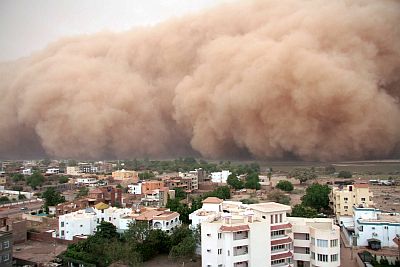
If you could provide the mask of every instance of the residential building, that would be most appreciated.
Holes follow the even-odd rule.
[[[120,205],[122,202],[122,191],[120,188],[116,188],[111,186],[108,186],[104,187],[99,187],[92,189],[88,192],[88,197],[89,205],[92,205],[101,202],[114,206],[116,205]]]
[[[182,178],[189,178],[192,180],[191,185],[191,190],[198,190],[199,178],[200,175],[202,175],[202,169],[195,169],[194,171],[184,172],[185,173],[179,172],[178,176]]]
[[[123,170],[120,170],[112,172],[112,176],[114,180],[120,180],[120,181],[129,179],[133,180],[133,183],[137,183],[139,179],[138,178],[138,173],[135,171],[127,170],[121,169]]]
[[[191,192],[192,190],[192,178],[172,177],[170,178],[164,178],[164,180],[165,186],[171,189],[177,188],[181,188],[185,191],[187,192]]]
[[[201,222],[201,244],[202,266],[225,266],[229,267],[250,266],[286,266],[292,263],[293,252],[292,247],[292,236],[291,225],[287,222],[286,213],[290,211],[290,206],[270,202],[268,203],[245,205],[240,202],[226,201],[222,201],[217,198],[208,198],[203,201],[203,207],[189,215],[192,222],[192,228],[195,228]]]
[[[340,266],[340,227],[335,225],[333,219],[323,218],[308,218],[288,217],[287,219],[292,226],[293,236],[293,266],[298,267],[320,266],[335,267]],[[277,249],[281,248],[278,244]]]
[[[342,225],[346,223],[353,214],[353,207],[369,207],[373,205],[373,193],[369,189],[369,184],[354,184],[352,185],[348,185],[345,187],[342,186],[333,188],[331,192],[330,199],[331,204],[333,208],[336,218],[340,225]]]
[[[212,172],[211,175],[211,181],[214,183],[226,183],[227,181],[227,179],[231,173],[229,170],[223,170],[220,172]]]
[[[13,253],[12,247],[13,243],[12,232],[0,231],[0,266],[5,267],[9,267],[13,266],[12,263],[12,257]]]
[[[361,246],[375,246],[376,248],[387,247],[391,247],[396,248],[397,244],[393,241],[396,237],[400,236],[400,213],[394,213],[386,212],[373,208],[363,208],[353,207],[354,229],[354,235],[356,243],[352,245]]]
[[[291,210],[290,206],[272,202],[246,205],[240,202],[226,201],[213,197],[204,199],[202,208],[193,212],[189,217],[192,222],[191,229],[201,225],[201,251],[203,267],[214,266],[236,267],[243,266],[270,266],[274,267],[283,266],[340,266],[340,249],[339,240],[340,232],[339,227],[335,226],[332,219],[312,219],[287,217],[286,214]]]
[[[146,208],[133,210],[125,208],[123,209],[111,207],[104,203],[99,203],[92,208],[88,208],[63,215],[59,217],[59,229],[58,234],[61,239],[72,240],[74,236],[93,235],[96,231],[98,225],[103,221],[109,222],[115,225],[118,232],[122,232],[128,229],[130,223],[137,221],[147,221],[153,228],[160,229],[168,233],[181,224],[179,220],[179,213],[170,211],[165,209]]]
[[[50,168],[48,169],[47,169],[45,173],[46,175],[59,174],[60,170],[57,168]]]
[[[142,183],[138,182],[140,183],[129,184],[128,187],[128,193],[136,195],[141,195],[142,193]]]
[[[77,166],[70,166],[66,167],[66,173],[67,175],[76,176],[81,174],[80,168]]]
[[[92,186],[96,186],[98,182],[97,178],[89,177],[83,177],[81,178],[77,178],[75,183],[79,185]]]
[[[32,169],[30,168],[26,168],[28,169],[23,169],[22,172],[23,175],[32,175]]]
[[[162,181],[145,181],[141,183],[142,187],[141,190],[142,194],[144,194],[148,192],[153,190],[158,189],[165,187],[164,182]]]
[[[143,198],[141,199],[141,203],[146,206],[160,207],[164,207],[167,203],[169,197],[171,199],[175,198],[175,191],[171,190],[167,187],[163,187],[163,188],[151,190],[146,191]]]
[[[89,163],[82,162],[78,163],[78,165],[79,168],[81,173],[96,173],[98,172],[98,168],[97,166],[93,166],[93,164]]]

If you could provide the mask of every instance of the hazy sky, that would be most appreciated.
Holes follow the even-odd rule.
[[[136,25],[150,25],[174,16],[177,16],[212,6],[228,0],[56,0],[0,0],[0,61],[6,61],[29,55],[33,51],[44,48],[50,42],[64,36],[97,32],[102,30],[121,31],[129,29]]]

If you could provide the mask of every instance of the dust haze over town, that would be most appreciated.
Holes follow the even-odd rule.
[[[236,1],[167,20],[153,26],[138,27],[122,32],[106,32],[66,37],[52,43],[28,57],[0,64],[0,158],[34,158],[40,157],[93,159],[147,157],[160,158],[193,155],[211,159],[235,158],[315,160],[319,161],[393,158],[400,153],[400,26],[400,3],[396,1]]]

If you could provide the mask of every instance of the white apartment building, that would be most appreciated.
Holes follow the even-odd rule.
[[[202,208],[192,213],[189,217],[192,221],[192,229],[201,224],[201,251],[203,267],[238,267],[255,266],[259,267],[270,266],[274,267],[287,266],[340,266],[339,228],[333,225],[333,219],[318,219],[290,218],[285,215],[291,210],[290,206],[271,202],[258,204],[245,205],[240,202],[226,201],[217,198],[211,197],[204,200]],[[330,246],[326,247],[327,242]]]
[[[27,169],[23,169],[22,172],[23,175],[32,175],[32,169],[28,168]]]
[[[98,225],[103,221],[109,222],[115,225],[118,232],[122,232],[128,229],[130,223],[137,221],[147,221],[153,228],[160,229],[168,233],[180,225],[179,213],[167,210],[163,210],[147,208],[132,211],[132,209],[111,207],[103,203],[99,203],[93,208],[88,208],[74,212],[62,215],[59,218],[59,229],[58,234],[61,239],[72,240],[74,236],[89,235],[93,235],[96,231]]]
[[[81,172],[79,167],[77,166],[68,166],[70,167],[66,167],[66,174],[69,175],[70,175],[74,176],[81,175]]]
[[[292,226],[293,236],[293,248],[294,252],[293,257],[293,266],[298,267],[323,266],[332,267],[340,266],[340,228],[334,224],[333,219],[321,218],[308,218],[288,217],[287,219]]]
[[[50,168],[46,170],[46,174],[59,174],[59,169],[57,168]]]
[[[361,208],[353,207],[354,217],[354,232],[356,240],[356,244],[353,245],[362,246],[368,246],[370,242],[375,242],[380,247],[390,247],[397,248],[396,244],[393,240],[398,236],[400,236],[400,213],[392,213],[386,212],[373,208]]]
[[[211,181],[214,183],[226,183],[227,181],[227,179],[231,173],[229,170],[223,170],[220,172],[212,172],[211,175]]]
[[[141,195],[142,193],[142,183],[138,183],[134,184],[129,184],[128,187],[128,193],[136,195]]]
[[[96,186],[98,182],[99,181],[95,178],[91,177],[84,177],[82,178],[77,178],[75,184],[90,186]]]

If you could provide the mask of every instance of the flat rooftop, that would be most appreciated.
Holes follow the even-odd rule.
[[[262,212],[270,213],[271,212],[277,212],[290,211],[291,209],[291,207],[287,205],[282,204],[273,202],[268,202],[266,203],[254,204],[250,204],[249,207],[254,210]]]

